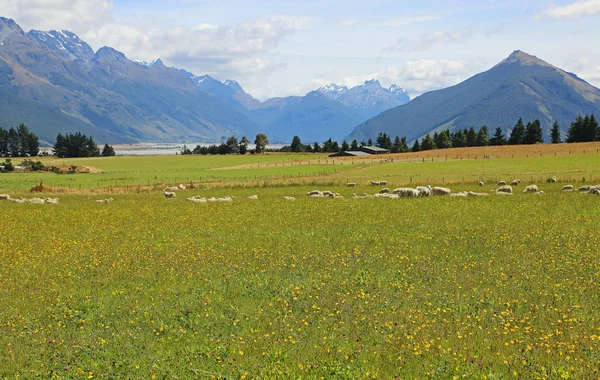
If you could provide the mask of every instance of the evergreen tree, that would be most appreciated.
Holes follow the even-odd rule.
[[[420,147],[419,141],[420,140],[416,139],[411,150],[413,151],[411,152],[418,152],[422,149]]]
[[[324,142],[323,145],[323,152],[332,152],[332,148],[333,142],[331,138],[330,138]]]
[[[336,152],[341,152],[340,147],[337,141],[333,141],[332,145],[331,146],[331,152],[335,153]]]
[[[508,140],[508,144],[511,145],[516,145],[523,144],[525,137],[525,127],[521,118],[520,117],[517,123],[514,127]]]
[[[473,126],[468,131],[466,137],[467,135],[466,141],[467,139],[467,147],[472,147],[476,146],[477,142],[477,134]]]
[[[560,144],[562,141],[561,135],[561,131],[559,125],[557,121],[555,121],[551,129],[551,143],[554,144]]]
[[[467,139],[465,134],[462,130],[458,129],[455,133],[452,134],[452,146],[455,147],[466,147],[467,145]]]
[[[569,143],[581,142],[582,140],[583,135],[582,131],[584,127],[584,121],[583,116],[579,115],[576,120],[575,122],[571,123],[571,124],[567,132],[567,137],[566,142]]]
[[[100,151],[92,137],[88,137],[80,132],[76,132],[75,134],[67,133],[66,135],[58,134],[53,150],[55,155],[60,158],[83,157],[96,157],[100,156]]]
[[[344,139],[341,145],[340,150],[340,151],[345,152],[343,151],[347,151],[351,148],[350,147],[346,140]]]
[[[369,138],[367,144],[369,146],[373,146],[373,142],[371,138]]]
[[[360,148],[359,147],[358,143],[356,139],[355,139],[351,142],[350,146],[350,150],[355,151],[356,151]]]
[[[589,120],[588,132],[589,134],[589,141],[600,141],[598,137],[599,135],[600,137],[600,127],[594,115],[595,114],[591,114]]]
[[[367,146],[367,143],[365,141],[361,141],[360,144],[361,147]]]
[[[402,137],[400,143],[400,152],[403,153],[410,152],[410,149],[407,143],[407,141],[406,137]]]
[[[495,130],[493,137],[490,140],[490,145],[496,146],[500,146],[508,144],[507,143],[507,141],[503,131],[501,127],[499,125]]]
[[[399,137],[397,135],[394,140],[394,142],[392,146],[391,153],[400,153],[401,151],[401,141]]]
[[[0,128],[0,157],[8,157],[9,153],[8,144],[8,131],[2,128]]]
[[[432,150],[437,148],[436,144],[432,137],[428,134],[422,139],[420,150],[423,151]]]
[[[114,156],[116,155],[115,151],[112,146],[110,146],[107,144],[105,144],[101,153],[101,156],[105,157]]]
[[[304,150],[304,147],[299,136],[294,136],[292,140],[291,147],[291,151],[296,153],[305,151]]]
[[[489,144],[489,132],[487,126],[483,125],[480,129],[477,135],[476,142],[476,146],[488,146]]]
[[[523,140],[523,144],[530,144],[543,143],[543,133],[540,121],[536,119],[535,121],[528,123],[525,129],[525,136]]]
[[[435,139],[437,148],[440,149],[452,148],[452,142],[450,138],[450,134],[448,130],[440,132],[437,136],[437,139]]]
[[[318,153],[321,152],[321,148],[318,142],[315,142],[313,146],[313,149],[312,149],[314,153]]]

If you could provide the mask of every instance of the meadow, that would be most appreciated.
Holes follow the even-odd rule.
[[[0,202],[0,255],[0,378],[468,378],[599,378],[600,365],[600,271],[598,221],[600,197],[559,191],[572,175],[572,184],[597,175],[597,154],[578,154],[558,158],[544,157],[386,163],[349,167],[349,172],[325,174],[317,178],[334,181],[328,189],[342,193],[344,199],[310,199],[303,195],[314,187],[297,185],[294,178],[278,186],[209,187],[179,192],[177,200],[167,200],[157,191],[117,194],[109,205],[92,202],[109,195],[89,193],[59,193],[60,205],[37,205]],[[407,182],[409,174],[456,180],[452,190],[480,190],[463,176],[501,176],[509,180],[519,174],[524,182],[557,174],[560,183],[537,182],[546,195],[516,194],[512,197],[385,199],[351,199],[351,194],[379,190],[361,183],[356,189],[343,186],[347,176]],[[226,161],[202,163],[223,173],[241,165],[261,164],[226,157]],[[233,203],[190,204],[186,196],[234,196]],[[106,171],[120,157],[98,161],[96,166]],[[250,194],[259,194],[259,201],[246,199]],[[270,163],[285,161],[288,156],[279,156]],[[296,196],[296,201],[284,201],[284,195]],[[495,188],[489,182],[482,191]]]

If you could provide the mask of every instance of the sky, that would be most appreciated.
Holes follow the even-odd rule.
[[[219,80],[234,79],[249,93],[262,100],[273,97],[301,95],[331,82],[351,87],[376,78],[385,86],[396,84],[406,89],[413,98],[425,92],[454,85],[497,64],[516,50],[522,50],[577,75],[600,88],[600,45],[596,42],[600,33],[600,0],[545,1],[541,0],[423,0],[415,1],[393,0],[60,0],[0,0],[0,16],[11,17],[26,30],[68,29],[76,33],[96,50],[103,46],[111,46],[126,54],[128,58],[149,61],[159,57],[168,65],[188,70],[197,75],[209,74]]]

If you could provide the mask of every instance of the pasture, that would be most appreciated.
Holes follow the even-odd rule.
[[[114,201],[106,205],[93,202],[107,196],[90,192],[53,194],[61,199],[58,205],[15,204],[0,200],[0,255],[0,377],[103,378],[503,378],[598,378],[600,367],[600,270],[598,222],[600,197],[559,190],[569,180],[577,187],[585,177],[587,184],[599,177],[596,154],[421,162],[408,160],[364,165],[348,162],[329,164],[331,168],[346,167],[347,172],[324,173],[326,164],[272,166],[275,171],[310,169],[298,178],[293,177],[271,186],[249,182],[234,186],[210,186],[178,192],[176,200],[166,200],[159,191],[113,194]],[[428,180],[436,186],[446,181],[454,192],[465,190],[490,191],[495,177],[510,180],[519,176],[523,182],[513,197],[382,199],[352,199],[352,193],[375,192],[380,188],[366,185],[368,179],[389,179],[391,187]],[[309,160],[312,156],[273,156],[250,162],[238,157],[194,157],[206,171],[216,168],[219,176],[240,166]],[[344,199],[310,199],[304,194],[315,187],[301,180],[330,183],[325,189],[342,193]],[[100,159],[93,166],[109,171],[127,170],[126,158]],[[234,196],[232,203],[191,204],[184,198],[199,194],[209,197]],[[520,193],[534,179],[545,195]],[[182,157],[167,158],[143,158],[157,167]],[[1,174],[2,192],[14,177],[34,174]],[[559,183],[545,183],[550,175],[557,175]],[[81,174],[82,180],[108,174]],[[360,184],[355,188],[345,187],[347,179]],[[474,182],[487,179],[481,190]],[[297,197],[295,201],[284,201],[286,195]],[[32,197],[15,191],[14,196]],[[247,199],[257,193],[259,200]]]

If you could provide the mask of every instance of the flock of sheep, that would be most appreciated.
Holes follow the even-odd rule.
[[[40,204],[58,204],[60,199],[56,198],[38,198],[38,197],[26,199],[27,198],[11,198],[10,195],[6,194],[0,194],[0,201],[6,201],[23,204],[23,203]]]

